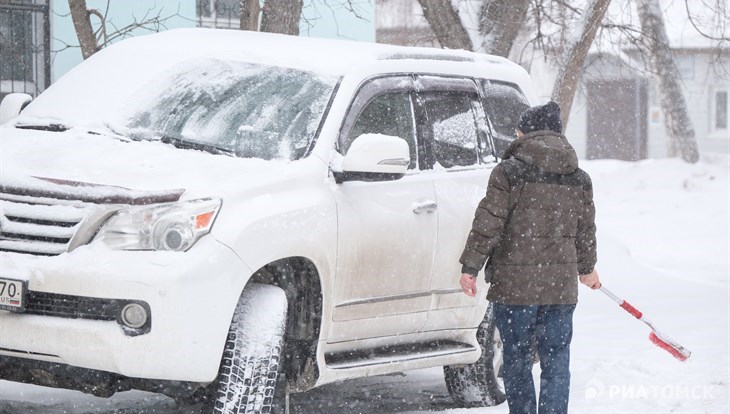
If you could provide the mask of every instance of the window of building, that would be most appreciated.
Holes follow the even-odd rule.
[[[240,0],[196,0],[196,9],[199,27],[237,29],[240,27]]]
[[[211,17],[211,0],[196,0],[196,12],[198,17]]]
[[[0,2],[0,99],[10,93],[22,92],[36,96],[50,84],[50,57],[49,42],[50,34],[48,1],[34,0],[9,0]]]
[[[715,129],[728,129],[728,91],[717,91],[715,95]]]
[[[675,63],[679,72],[681,79],[686,80],[691,80],[695,78],[695,55],[681,55],[675,57]]]

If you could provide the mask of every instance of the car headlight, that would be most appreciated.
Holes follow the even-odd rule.
[[[221,205],[221,199],[201,199],[189,201],[152,206],[134,207],[122,210],[113,215],[101,228],[95,239],[103,242],[113,249],[124,250],[153,250],[186,251],[201,237],[210,231]]]

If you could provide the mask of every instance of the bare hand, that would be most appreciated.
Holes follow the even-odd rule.
[[[467,273],[463,273],[460,280],[460,284],[465,294],[472,297],[476,296],[477,289],[476,286],[476,277]]]
[[[579,275],[579,279],[581,283],[594,290],[600,289],[601,285],[599,276],[595,268],[591,273],[584,275]]]

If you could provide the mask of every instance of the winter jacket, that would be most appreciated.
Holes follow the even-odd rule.
[[[490,176],[486,195],[480,202],[460,261],[463,265],[462,272],[474,275],[483,267],[487,258],[491,256],[492,278],[487,298],[494,302],[517,305],[538,304],[573,304],[577,302],[578,274],[587,274],[593,271],[596,262],[595,215],[592,192],[592,185],[589,175],[578,167],[578,161],[575,151],[563,135],[550,131],[535,131],[514,140],[505,152],[502,162],[495,167]]]

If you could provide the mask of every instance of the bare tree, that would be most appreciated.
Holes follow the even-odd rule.
[[[301,25],[312,27],[317,17],[305,18],[303,14],[304,5],[303,0],[239,0],[241,13],[240,18],[240,30],[246,30],[277,33],[293,35],[299,35]],[[317,13],[317,2],[333,11],[336,6],[351,13],[359,19],[366,20],[361,14],[361,7],[356,0],[318,0],[309,2],[308,8]]]
[[[526,18],[530,0],[485,0],[480,9],[479,26],[479,32],[482,42],[482,51],[486,53],[507,57],[519,32],[522,28]]]
[[[507,56],[525,20],[530,0],[485,0],[478,8],[478,18],[479,26],[478,30],[479,40],[473,39],[477,42],[475,45],[451,0],[418,0],[425,18],[439,43],[443,47],[451,49],[462,49],[483,52],[503,56]]]
[[[680,76],[677,66],[673,59],[661,11],[658,0],[636,0],[637,9],[641,24],[643,35],[642,39],[649,55],[649,62],[657,82],[660,99],[660,103],[664,116],[665,128],[670,138],[669,145],[669,156],[680,155],[685,162],[696,163],[699,159],[699,154],[693,126],[689,116],[686,103],[679,80]]]
[[[262,8],[261,19],[261,26],[260,31],[265,32],[280,33],[292,35],[298,35],[303,4],[303,0],[266,0]]]
[[[83,58],[86,59],[91,56],[99,50],[99,48],[94,30],[92,28],[90,17],[90,13],[86,5],[86,0],[69,0],[69,6],[72,19],[82,53]]]
[[[259,14],[261,10],[259,0],[240,0],[240,8],[241,12],[240,21],[240,30],[259,31]]]
[[[582,77],[585,60],[610,3],[610,0],[590,0],[583,12],[581,21],[565,42],[564,50],[558,75],[554,84],[551,98],[560,105],[563,125],[567,125],[575,94],[579,82]]]
[[[457,10],[455,10],[450,0],[418,0],[423,12],[425,18],[436,36],[439,43],[443,48],[473,50],[472,42],[468,33],[461,22]]]
[[[669,154],[680,155],[686,162],[696,162],[699,158],[695,134],[680,83],[680,75],[672,56],[658,0],[625,0],[621,10],[628,10],[632,1],[639,13],[640,28],[628,24],[617,24],[607,19],[606,14],[610,0],[586,0],[578,8],[578,2],[569,0],[529,0],[525,6],[522,1],[482,0],[479,18],[479,33],[482,37],[481,51],[503,55],[507,54],[515,40],[509,29],[523,26],[525,9],[528,15],[526,33],[532,33],[527,45],[542,51],[544,58],[557,61],[559,72],[551,96],[562,107],[563,123],[567,126],[575,94],[583,73],[586,57],[594,42],[598,30],[618,31],[623,39],[640,48],[642,57],[656,80],[667,132],[670,138]],[[721,65],[725,63],[727,46],[730,39],[727,35],[727,7],[722,0],[702,0],[701,5],[704,10],[712,10],[712,18],[701,21],[690,12],[689,0],[683,0],[689,22],[699,34],[719,44],[713,49]],[[423,9],[425,17],[440,42],[459,37],[448,33],[468,33],[463,24],[464,16],[459,17],[451,0],[418,0]],[[450,43],[468,50],[469,43],[463,41]],[[458,28],[444,27],[446,21]],[[622,54],[626,51],[621,47],[616,52]],[[616,38],[609,42],[616,44]]]
[[[599,27],[606,13],[610,0],[589,0],[583,12],[572,6],[567,1],[523,0],[484,0],[479,9],[479,35],[483,41],[479,51],[508,57],[517,36],[524,25],[531,3],[533,8],[535,36],[533,40],[546,56],[551,56],[560,62],[560,72],[554,85],[552,96],[561,106],[565,126],[567,123],[577,86],[582,76],[584,62]],[[450,0],[418,0],[422,7],[424,16],[443,47],[457,48],[474,50],[468,34]],[[556,35],[547,35],[543,32],[550,26]],[[558,41],[546,43],[545,37],[557,37]],[[565,14],[580,16],[576,22]]]
[[[119,28],[107,17],[111,0],[107,0],[106,8],[103,14],[100,10],[87,8],[86,0],[68,0],[70,12],[82,53],[83,58],[86,59],[102,48],[107,46],[116,40],[130,36],[133,31],[140,29],[155,32],[165,29],[165,22],[171,18],[181,16],[177,13],[162,17],[162,9],[155,11],[154,6],[148,9],[144,16],[140,19],[134,18],[130,24]],[[94,30],[91,20],[91,15],[98,19],[98,28]],[[65,47],[74,47],[69,44]]]

